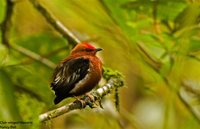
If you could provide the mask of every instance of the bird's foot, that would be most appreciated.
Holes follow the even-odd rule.
[[[95,99],[96,96],[92,95],[90,93],[86,93],[85,96],[89,98],[89,101],[87,101],[87,103],[90,106],[90,108],[97,108],[99,105],[101,108],[103,108],[102,104],[101,104],[101,100]],[[95,100],[98,100],[97,102]],[[98,103],[97,103],[98,102]]]
[[[81,108],[84,108],[86,106],[86,102],[80,98],[76,96],[73,97],[77,100],[75,101],[79,102],[81,104]]]
[[[89,93],[87,93],[85,94],[86,104],[91,108],[97,108],[98,106],[95,102],[95,97]],[[88,98],[88,99],[87,100],[87,98]]]
[[[89,98],[91,102],[95,102],[95,97],[89,93],[86,93],[85,96]]]

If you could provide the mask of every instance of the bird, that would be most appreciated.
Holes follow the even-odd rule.
[[[70,55],[59,63],[55,69],[52,76],[51,88],[55,93],[56,96],[54,100],[54,104],[58,104],[59,103],[64,99],[68,98],[69,97],[75,97],[80,96],[86,94],[90,91],[98,84],[102,77],[102,63],[100,59],[96,56],[96,53],[104,49],[100,48],[96,48],[87,42],[83,42],[78,44],[74,47],[70,53]]]

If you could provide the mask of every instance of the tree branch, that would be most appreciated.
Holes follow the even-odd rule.
[[[182,87],[187,91],[195,95],[196,97],[200,98],[200,90],[199,83],[194,80],[183,80],[181,83]]]
[[[114,76],[110,78],[107,84],[106,84],[100,88],[99,88],[91,93],[91,94],[94,98],[94,100],[91,99],[91,97],[85,96],[84,96],[79,100],[75,100],[75,101],[71,103],[58,108],[48,112],[40,115],[39,118],[40,121],[43,122],[59,116],[65,113],[67,113],[73,110],[78,109],[82,109],[86,107],[87,105],[91,107],[93,107],[94,102],[96,101],[100,101],[104,96],[108,94],[113,90],[116,88],[122,87],[123,86],[123,82],[120,76]]]
[[[44,101],[41,96],[37,94],[37,93],[32,91],[32,90],[22,86],[17,85],[13,85],[16,87],[14,87],[16,92],[17,91],[20,93],[26,93],[30,95],[32,97],[36,99],[41,102],[45,102]]]
[[[177,93],[179,98],[188,110],[196,120],[200,123],[200,115],[199,100],[199,96],[198,96],[193,93],[189,91],[184,87],[181,87],[178,93]]]
[[[200,123],[200,109],[199,105],[200,97],[200,90],[198,81],[186,79],[181,81],[181,86],[178,92],[178,94],[177,92],[179,98],[188,110],[196,120]]]
[[[11,49],[12,48],[17,51],[24,55],[25,55],[30,58],[35,60],[49,67],[50,68],[54,69],[56,66],[55,64],[46,58],[43,57],[38,54],[31,51],[27,49],[22,47],[15,44],[16,45],[11,45]]]
[[[51,14],[47,11],[47,9],[42,6],[37,0],[30,0],[31,4],[36,8],[34,9],[37,9],[40,13],[53,28],[54,26],[54,29],[60,33],[63,37],[67,39],[69,43],[75,46],[78,43],[80,43],[80,40],[66,27],[58,20]]]
[[[61,47],[46,54],[41,55],[40,54],[41,58],[45,59],[46,57],[46,59],[61,52],[65,50],[65,51],[68,50],[69,50],[69,46],[63,46],[65,47]],[[29,64],[33,62],[34,61],[36,60],[34,59],[35,60],[30,59],[28,59],[23,61],[19,64],[23,64],[23,65],[25,64]],[[35,54],[36,54],[36,53],[35,52]],[[54,66],[54,68],[55,68],[55,67]]]
[[[8,34],[9,29],[10,31],[11,21],[11,20],[13,12],[14,5],[15,3],[11,0],[7,0],[7,7],[6,14],[4,20],[0,26],[0,28],[2,31],[2,43],[6,45],[6,46],[11,48],[30,58],[42,63],[43,64],[49,67],[50,68],[55,68],[55,64],[49,60],[43,57],[38,54],[31,51],[27,49],[22,47],[15,44],[11,44],[9,40],[7,39],[9,39]]]
[[[11,22],[11,16],[12,18],[14,4],[12,0],[6,0],[6,6],[7,4],[5,17],[4,19],[0,25],[0,28],[2,32],[2,43],[6,45],[8,48],[10,45],[8,39],[9,39],[8,35],[7,31],[8,32]]]

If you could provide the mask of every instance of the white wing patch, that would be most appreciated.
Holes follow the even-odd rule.
[[[60,77],[61,73],[60,71],[56,76],[56,78],[54,80],[54,84],[57,84],[61,79],[61,75]]]
[[[83,79],[79,81],[69,93],[72,94],[76,92],[80,87],[81,89],[82,84],[86,82],[90,77],[91,76],[90,69],[88,69],[88,73]]]
[[[61,77],[59,75],[54,81],[55,85],[56,84],[60,81]]]

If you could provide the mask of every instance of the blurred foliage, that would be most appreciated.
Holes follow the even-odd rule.
[[[124,75],[126,88],[120,89],[120,114],[115,109],[112,95],[107,96],[102,100],[104,109],[89,109],[73,112],[62,116],[45,123],[39,124],[38,115],[56,107],[53,104],[54,95],[49,86],[53,69],[26,55],[11,47],[7,47],[2,40],[4,35],[0,30],[0,101],[1,109],[0,120],[9,121],[32,121],[33,125],[29,127],[33,129],[44,128],[61,129],[68,128],[70,129],[99,128],[150,129],[173,129],[177,128],[186,129],[198,129],[200,121],[199,107],[200,87],[200,29],[200,4],[199,0],[101,0],[50,0],[38,0],[38,2],[48,10],[53,16],[67,27],[78,38],[82,41],[90,40],[92,44],[102,47],[105,50],[99,55],[103,61],[104,65],[118,71]],[[30,0],[15,0],[13,8],[12,21],[7,31],[11,45],[18,45],[39,55],[46,58],[56,64],[67,56],[70,50],[69,42],[60,35],[31,4]],[[8,7],[7,0],[0,0],[0,23],[4,22]],[[107,75],[113,75],[109,71]]]
[[[6,5],[6,1],[1,1],[0,4],[0,22],[2,22],[4,18]]]
[[[18,109],[16,105],[14,94],[13,84],[11,83],[8,76],[4,71],[0,71],[0,80],[1,88],[0,90],[1,96],[0,100],[1,98],[1,105],[3,105],[0,110],[1,110],[1,116],[0,116],[2,119],[3,117],[5,121],[8,120],[13,120],[17,119],[16,120],[20,119],[20,117],[18,113]],[[9,100],[10,101],[5,101],[5,100]],[[5,84],[6,86],[6,87],[4,86]],[[13,110],[14,109],[16,110]]]

